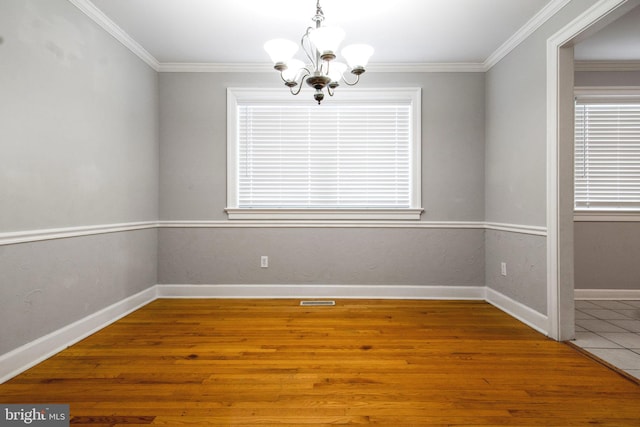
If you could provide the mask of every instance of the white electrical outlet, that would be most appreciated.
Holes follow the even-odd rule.
[[[268,268],[269,264],[268,256],[261,256],[260,265],[261,268]]]
[[[507,276],[507,264],[505,262],[501,262],[501,275],[503,276]]]

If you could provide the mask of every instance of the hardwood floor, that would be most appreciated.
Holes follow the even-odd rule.
[[[70,403],[73,426],[249,426],[278,425],[312,426],[354,424],[393,426],[640,426],[640,387],[564,344],[548,339],[486,303],[474,301],[388,301],[338,300],[334,307],[301,307],[298,300],[157,300],[0,386],[0,403]]]

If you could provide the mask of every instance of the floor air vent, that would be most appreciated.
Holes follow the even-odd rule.
[[[302,306],[333,306],[335,305],[335,301],[327,300],[324,300],[320,301],[301,301],[300,304]]]

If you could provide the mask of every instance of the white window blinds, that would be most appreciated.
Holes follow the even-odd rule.
[[[363,104],[352,105],[338,104],[311,105],[259,104],[238,106],[238,208],[305,208],[316,209],[367,208],[409,208],[411,204],[411,105],[393,103],[369,105]]]
[[[575,117],[575,210],[640,210],[640,102],[621,102],[580,100],[576,99]]]

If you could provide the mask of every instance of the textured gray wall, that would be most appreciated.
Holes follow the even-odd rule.
[[[484,231],[480,229],[433,229],[293,228],[236,228],[232,229],[164,228],[159,231],[159,270],[160,284],[370,284],[393,285],[474,286],[484,286]],[[269,255],[269,268],[260,268],[260,255]]]
[[[485,220],[495,222],[542,226],[546,226],[546,86],[546,44],[548,39],[572,20],[594,4],[597,0],[573,0],[486,73],[486,145]]]
[[[226,87],[261,87],[266,83],[279,86],[279,75],[274,74],[228,73],[161,73],[160,78],[160,137],[161,143],[160,216],[161,220],[227,220],[223,209],[226,205]],[[422,150],[423,154],[422,199],[425,210],[422,220],[455,221],[482,221],[484,212],[484,73],[371,73],[363,76],[359,87],[422,87]],[[350,88],[341,88],[336,92],[338,97]],[[298,96],[311,96],[308,90]]]
[[[547,63],[546,58],[547,40],[577,16],[594,4],[595,0],[573,0],[486,73],[486,81],[485,210],[485,221],[492,222],[540,226],[545,226],[547,209],[546,184],[547,78]],[[542,313],[546,313],[546,298],[547,286],[546,273],[546,255],[541,256],[540,250],[547,244],[544,237],[514,235],[509,238],[503,236],[498,243],[494,232],[487,231],[486,286],[504,293],[515,300]],[[519,261],[509,263],[507,279],[494,273],[500,271],[500,262],[508,255]]]
[[[578,72],[575,72],[575,86],[640,86],[640,71],[627,71],[591,72],[582,71]]]
[[[493,230],[485,230],[485,255],[486,263],[485,282],[487,286],[543,314],[547,314],[546,262],[546,238],[542,236],[531,235]],[[501,262],[507,263],[507,276],[501,275]]]
[[[12,245],[0,246],[0,322],[3,326],[0,342],[0,355],[78,320],[150,287],[156,284],[157,264],[157,230],[149,229],[129,232],[113,233]]]
[[[575,222],[574,226],[575,232],[574,238],[575,250],[575,289],[640,289],[640,222]]]
[[[192,229],[160,229],[159,283],[217,284],[224,283],[410,284],[417,285],[482,285],[484,279],[483,246],[478,240],[481,230],[329,229]],[[164,73],[160,75],[161,170],[160,189],[160,216],[162,220],[226,220],[226,87],[261,87],[266,78],[278,85],[278,74]],[[422,87],[422,146],[423,156],[422,201],[426,211],[422,219],[433,221],[482,221],[484,212],[484,75],[480,73],[373,73],[363,76],[361,86]],[[268,270],[257,269],[260,255],[270,255],[271,265]],[[299,96],[311,96],[307,90]]]
[[[0,23],[2,42],[0,46],[0,94],[0,128],[2,132],[0,163],[0,232],[151,220],[157,218],[158,165],[157,74],[128,50],[66,0],[3,0],[0,4]]]
[[[133,54],[66,0],[3,0],[0,4],[0,95],[0,127],[2,134],[0,141],[0,233],[154,220],[158,219],[158,99],[157,74]],[[134,231],[0,246],[0,322],[3,326],[0,342],[0,354],[31,341],[157,283],[157,230]]]

